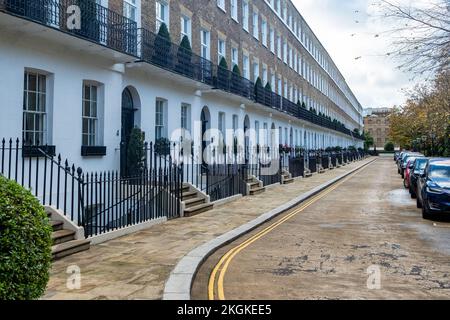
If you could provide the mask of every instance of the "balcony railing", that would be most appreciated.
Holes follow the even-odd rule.
[[[220,90],[231,93],[320,126],[331,129],[362,140],[361,136],[340,125],[303,108],[287,99],[260,86],[255,87],[253,82],[231,71],[214,64],[210,61],[195,54],[191,51],[177,45],[145,29],[141,29],[140,38],[141,51],[140,56],[141,60],[167,70],[206,84]],[[90,0],[0,0],[0,10],[80,37],[130,55],[138,56],[138,34],[137,23]],[[76,6],[80,9],[81,17],[81,25],[79,29],[71,25],[71,17],[73,13],[67,13],[70,6]]]
[[[137,56],[137,23],[117,13],[102,6],[91,0],[0,0],[0,10],[23,18],[29,20],[63,31],[127,54]],[[77,20],[73,19],[76,12],[71,10],[71,6],[76,6],[80,11],[79,26],[75,23]]]

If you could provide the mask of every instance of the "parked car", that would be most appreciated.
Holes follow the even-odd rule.
[[[416,153],[409,153],[405,154],[399,164],[399,168],[401,176],[404,180],[405,176],[405,171],[407,167],[408,161],[409,160],[413,158],[415,158],[414,159],[423,155]]]
[[[400,154],[400,151],[396,151],[394,154],[394,162],[396,162]]]
[[[419,157],[421,158],[418,158],[414,161],[412,169],[410,169],[409,186],[409,191],[411,196],[414,200],[417,196],[418,180],[423,173],[429,159],[424,157]]]
[[[407,158],[407,164],[404,171],[404,187],[407,189],[409,189],[410,183],[410,177],[411,171],[413,168],[415,160],[422,157],[423,156],[411,156]]]
[[[418,181],[417,206],[418,208],[422,208],[422,214],[424,219],[428,219],[433,215],[441,213],[450,213],[450,158],[446,158],[444,159],[433,159],[429,160],[422,175]]]

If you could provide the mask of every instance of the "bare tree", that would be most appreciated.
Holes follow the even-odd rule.
[[[450,0],[433,0],[426,5],[422,5],[415,2],[414,5],[403,5],[393,0],[378,0],[383,18],[389,20],[390,29],[386,31],[393,38],[392,43],[393,51],[386,53],[399,61],[399,69],[410,72],[417,75],[430,75],[443,72],[450,70]]]

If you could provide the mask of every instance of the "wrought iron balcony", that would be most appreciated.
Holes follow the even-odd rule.
[[[96,43],[126,54],[137,56],[137,23],[121,15],[98,4],[92,0],[0,0],[0,11],[8,13],[55,29]],[[73,24],[73,15],[76,11],[71,11],[71,6],[78,8],[81,15],[79,19],[80,25]]]

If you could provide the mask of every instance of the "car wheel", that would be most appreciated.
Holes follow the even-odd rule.
[[[418,198],[417,197],[416,202],[417,208],[422,208],[422,204]]]
[[[422,213],[423,219],[430,219],[430,214],[428,208],[427,210],[427,206],[425,202],[422,206]]]
[[[411,192],[411,197],[412,199],[416,199],[417,197],[415,193],[413,192]]]
[[[407,182],[405,178],[403,181],[404,188],[409,188],[409,185],[408,187]]]

